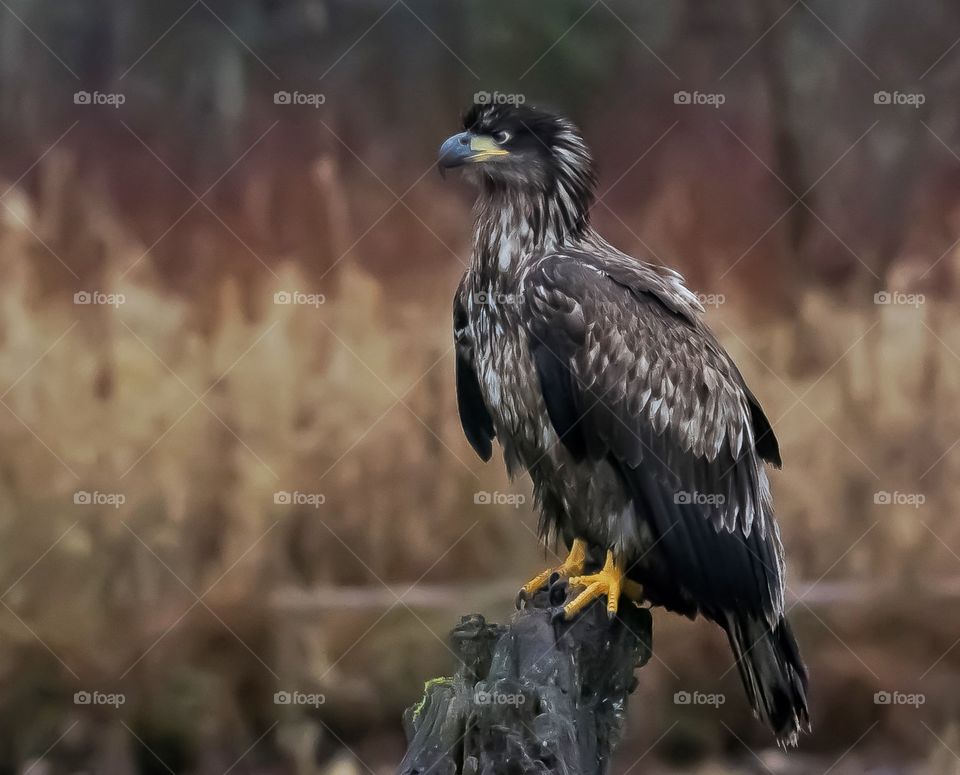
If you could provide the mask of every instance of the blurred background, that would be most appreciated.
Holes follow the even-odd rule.
[[[785,756],[749,713],[723,633],[707,624],[656,613],[653,661],[642,671],[614,772],[960,773],[960,524],[954,517],[960,474],[960,287],[960,7],[950,2],[783,0],[524,0],[0,0],[0,766],[0,773],[391,773],[405,749],[399,714],[421,696],[424,681],[454,669],[445,637],[462,612],[508,618],[517,586],[554,558],[537,544],[527,481],[507,482],[499,460],[483,466],[463,439],[454,405],[450,300],[469,253],[471,191],[434,173],[436,149],[474,99],[522,102],[560,109],[581,125],[602,171],[594,221],[611,241],[632,255],[678,268],[708,306],[707,318],[763,403],[780,439],[786,469],[772,477],[789,563],[789,609],[811,672],[814,734]]]

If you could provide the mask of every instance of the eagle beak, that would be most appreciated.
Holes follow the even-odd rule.
[[[442,174],[447,169],[455,168],[465,164],[479,162],[498,157],[509,155],[509,152],[497,146],[491,137],[484,135],[475,135],[469,132],[463,132],[447,139],[440,147],[438,158],[438,167]]]

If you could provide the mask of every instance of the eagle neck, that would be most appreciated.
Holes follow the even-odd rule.
[[[576,245],[591,232],[585,216],[572,217],[563,207],[561,199],[543,194],[528,194],[509,189],[484,191],[476,203],[473,254],[473,267],[476,273],[491,285],[502,287],[513,285],[528,261],[547,252]]]

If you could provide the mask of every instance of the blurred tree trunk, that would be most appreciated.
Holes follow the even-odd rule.
[[[756,0],[755,13],[757,20],[754,33],[758,36],[773,28],[759,46],[769,108],[770,127],[774,157],[772,168],[780,180],[776,184],[784,210],[791,208],[786,217],[786,245],[779,263],[782,293],[780,303],[785,315],[795,329],[790,339],[794,348],[788,363],[791,372],[797,375],[809,372],[819,361],[819,356],[812,348],[816,338],[802,315],[802,303],[811,275],[805,268],[804,252],[807,247],[812,215],[805,205],[813,206],[814,192],[807,193],[810,183],[803,162],[802,145],[793,116],[793,89],[785,59],[786,39],[789,29],[788,20],[777,23],[782,15],[791,11],[789,0]]]

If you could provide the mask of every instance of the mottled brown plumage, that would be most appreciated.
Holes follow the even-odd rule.
[[[733,361],[702,322],[702,307],[676,272],[626,256],[604,240],[588,223],[595,182],[592,160],[577,130],[565,119],[530,108],[480,106],[466,116],[463,133],[448,140],[441,150],[441,167],[462,166],[478,187],[472,264],[462,280],[454,302],[458,399],[464,432],[479,455],[488,460],[498,439],[511,474],[526,470],[532,478],[544,536],[558,535],[569,545],[575,538],[611,553],[652,603],[689,616],[703,614],[726,630],[749,698],[782,742],[796,743],[797,733],[808,726],[805,670],[784,613],[784,562],[764,462],[781,465],[778,443],[762,410]]]

